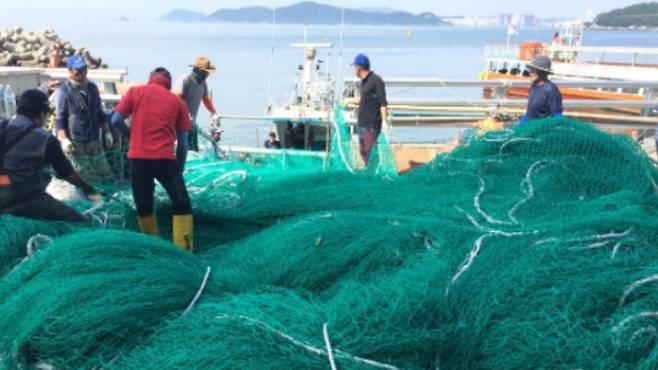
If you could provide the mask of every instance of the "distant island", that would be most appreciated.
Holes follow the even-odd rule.
[[[435,26],[448,25],[441,18],[429,12],[417,14],[385,8],[368,8],[364,9],[344,9],[344,20],[347,25],[393,25],[408,26],[412,25]],[[270,8],[253,6],[235,9],[220,9],[208,15],[193,11],[180,9],[174,10],[163,16],[160,20],[180,22],[211,22],[234,23],[268,23],[272,22],[274,10]],[[342,22],[343,8],[312,2],[302,2],[288,6],[276,8],[276,22],[283,24],[307,24],[336,25]]]
[[[162,17],[161,16],[161,20],[165,21],[178,22],[195,22],[202,21],[208,16],[202,13],[188,10],[180,9],[176,9],[171,11]]]
[[[618,9],[613,10],[609,12],[603,13],[597,16],[594,21],[594,26],[602,27],[617,28],[658,28],[658,2],[651,2],[649,3],[642,3]]]

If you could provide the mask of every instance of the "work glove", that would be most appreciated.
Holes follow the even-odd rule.
[[[220,125],[220,120],[219,116],[215,113],[213,113],[210,118],[210,122],[212,127],[219,127]]]
[[[114,144],[114,139],[112,133],[109,131],[108,131],[104,133],[103,138],[103,142],[106,149],[110,149],[113,148]]]
[[[73,152],[73,143],[67,138],[60,138],[59,141],[64,154],[69,155],[71,155]]]
[[[94,194],[88,195],[87,197],[91,203],[92,202],[94,204],[99,204],[103,202],[104,200],[101,194],[96,193]]]

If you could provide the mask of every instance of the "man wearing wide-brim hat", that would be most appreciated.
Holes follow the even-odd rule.
[[[531,62],[527,64],[527,69],[534,78],[529,94],[527,112],[521,120],[521,123],[529,122],[538,119],[552,117],[562,116],[563,112],[562,97],[561,93],[557,85],[550,80],[549,75],[553,73],[551,61],[549,57],[542,55],[537,55]]]
[[[192,69],[191,73],[184,75],[178,79],[174,90],[187,104],[193,123],[193,131],[189,134],[188,146],[191,151],[199,151],[197,118],[201,102],[211,114],[211,122],[216,123],[217,119],[217,112],[210,97],[208,87],[206,81],[210,74],[216,73],[217,69],[207,57],[198,57],[193,64],[189,65]]]

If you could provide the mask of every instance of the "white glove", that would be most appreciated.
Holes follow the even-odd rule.
[[[103,202],[104,200],[101,194],[92,194],[87,196],[88,200],[94,204],[99,204]]]
[[[219,116],[215,113],[213,113],[210,118],[210,122],[212,127],[219,127],[220,125],[220,120]]]
[[[61,138],[59,139],[63,152],[68,155],[69,155],[73,153],[73,145],[71,141],[67,138]]]
[[[105,148],[109,149],[113,147],[114,143],[114,139],[112,134],[110,131],[106,131],[108,132],[105,132],[103,137]]]

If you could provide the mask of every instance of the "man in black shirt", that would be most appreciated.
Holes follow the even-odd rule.
[[[17,115],[15,119],[0,124],[0,212],[28,218],[77,222],[83,222],[88,220],[75,210],[47,194],[45,189],[51,179],[47,167],[52,166],[57,176],[80,188],[91,200],[98,202],[100,198],[92,186],[80,177],[64,154],[60,143],[52,134],[43,128],[49,113],[48,97],[40,90],[29,90],[21,95],[17,109]]]
[[[277,139],[276,133],[272,131],[269,135],[268,140],[266,140],[264,144],[266,149],[281,149],[282,147],[280,143]]]
[[[381,131],[383,124],[388,118],[388,104],[386,94],[385,84],[381,77],[370,70],[370,60],[365,54],[359,54],[352,65],[357,76],[361,81],[360,96],[360,101],[358,113],[358,129],[361,155],[367,167],[368,166],[370,153]]]

